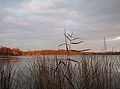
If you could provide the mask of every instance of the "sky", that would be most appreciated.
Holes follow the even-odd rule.
[[[89,48],[94,51],[99,51],[103,50],[103,41],[104,37],[106,38],[107,48],[107,50],[113,50],[120,51],[120,0],[0,0],[0,45],[3,46],[13,47],[17,47],[23,50],[28,50],[26,49],[34,50],[55,49],[62,49],[65,47],[58,47],[58,45],[64,42],[64,36],[63,34],[65,29],[67,33],[69,33],[74,32],[74,36],[83,38],[84,42],[78,45],[72,47],[75,49],[80,49]]]

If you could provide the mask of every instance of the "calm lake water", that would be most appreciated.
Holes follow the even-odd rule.
[[[120,80],[120,55],[82,55],[78,56],[18,56],[4,57],[4,58],[2,57],[0,58],[0,62],[1,64],[4,60],[4,64],[2,65],[6,65],[9,60],[10,62],[15,64],[15,68],[17,68],[17,72],[19,76],[19,72],[25,74],[25,76],[29,76],[29,72],[27,71],[26,67],[29,69],[28,67],[32,67],[33,65],[37,65],[37,62],[41,62],[40,65],[42,65],[42,62],[45,63],[46,66],[50,68],[54,68],[55,70],[57,61],[59,61],[58,64],[61,61],[67,64],[67,66],[68,66],[70,62],[72,67],[70,67],[72,71],[73,75],[75,75],[74,79],[73,80],[77,82],[81,81],[81,80],[77,78],[80,77],[83,79],[83,77],[82,75],[81,75],[83,72],[83,74],[84,76],[84,72],[85,74],[87,72],[83,70],[85,69],[86,67],[88,71],[92,73],[91,71],[95,70],[97,69],[97,71],[99,75],[100,79],[104,77],[106,82],[106,79],[110,79],[105,77],[104,72],[109,75],[106,76],[111,76],[112,79],[111,83],[113,86],[113,87],[117,87],[117,89],[120,89],[120,84],[119,86]],[[63,64],[61,68],[61,70],[66,71],[66,69]],[[79,89],[76,84],[75,87],[76,85],[76,89]],[[81,72],[82,70],[82,73],[80,74],[78,74]],[[19,77],[15,77],[16,79]],[[30,79],[31,81],[31,76]],[[25,89],[27,88],[22,88]],[[98,67],[98,69],[96,68]],[[94,69],[95,67],[96,69]],[[103,80],[99,80],[101,81]],[[114,89],[116,88],[112,88]],[[20,72],[21,71],[23,72]],[[110,73],[107,73],[108,72]],[[24,78],[23,79],[24,81]]]
[[[54,61],[55,59],[64,61],[64,60],[69,58],[73,60],[77,61],[81,63],[81,62],[83,59],[90,60],[97,60],[102,64],[103,62],[103,65],[106,61],[109,62],[113,63],[113,67],[116,69],[117,69],[118,72],[120,72],[120,55],[82,55],[78,56],[80,55],[70,56],[69,57],[64,55],[65,56],[18,56],[4,57],[5,58],[1,57],[3,58],[0,57],[0,61],[4,61],[2,60],[7,61],[16,62],[14,63],[18,66],[21,65],[19,66],[24,66],[26,63],[31,62],[32,62],[37,59],[38,60],[45,60],[48,64],[48,65],[53,63],[50,61]],[[71,62],[73,65],[78,64],[76,62],[72,61]]]

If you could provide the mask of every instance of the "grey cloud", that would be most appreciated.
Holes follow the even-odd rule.
[[[0,9],[11,8],[18,8],[21,4],[26,2],[30,0],[0,0]]]
[[[89,40],[101,40],[105,37],[109,38],[113,37],[111,38],[118,36],[120,36],[120,27],[89,27],[91,28],[86,28],[81,31],[82,34]],[[80,31],[78,30],[77,30],[78,32]]]
[[[92,18],[96,21],[108,22],[108,23],[113,21],[114,22],[118,22],[119,19],[120,21],[120,15],[119,17],[120,13],[120,4],[119,6],[120,0],[90,0],[92,1],[86,0],[78,0],[80,1],[76,0],[70,0],[72,1],[67,1],[64,3],[61,2],[59,6],[59,3],[55,5],[57,6],[55,7],[67,9],[68,11],[72,11],[73,10],[81,13],[85,15],[86,17],[87,18],[91,20],[93,20],[89,18]]]
[[[0,0],[0,9],[1,7],[0,16],[0,32],[4,34],[0,36],[0,41],[3,40],[10,42],[11,46],[15,46],[20,45],[21,48],[25,49],[28,47],[33,49],[52,48],[56,48],[57,45],[62,42],[63,36],[63,29],[65,25],[68,32],[74,31],[74,32],[76,36],[85,37],[87,42],[88,42],[87,46],[91,47],[92,49],[96,49],[101,47],[102,44],[100,40],[101,40],[105,37],[112,38],[119,36],[120,32],[120,4],[119,6],[120,0],[51,0],[51,6],[43,5],[44,8],[40,8],[40,7],[39,3],[43,1],[34,1],[38,2],[38,6],[35,8],[28,8],[24,7],[27,6],[30,2],[35,0]],[[46,1],[44,4],[48,2],[50,0],[44,0]],[[110,43],[111,45],[115,45],[113,44]],[[12,44],[12,42],[14,43],[16,44]],[[96,47],[94,46],[97,45]]]

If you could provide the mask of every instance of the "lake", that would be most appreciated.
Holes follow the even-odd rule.
[[[7,77],[10,74],[15,76],[11,76],[11,79],[14,79],[11,84],[11,89],[61,89],[58,87],[62,87],[62,89],[85,89],[85,87],[91,89],[98,89],[98,87],[97,86],[101,87],[99,89],[120,89],[120,84],[119,86],[120,78],[120,55],[82,55],[78,56],[13,56],[5,58],[0,58],[0,73],[1,73],[6,76],[4,76],[7,81],[7,78],[8,78],[9,81],[9,77]],[[2,71],[4,68],[4,74]],[[3,76],[1,75],[0,75],[1,79]],[[8,75],[6,74],[7,72],[8,74]],[[12,86],[15,85],[17,86]],[[38,87],[40,88],[35,88]]]

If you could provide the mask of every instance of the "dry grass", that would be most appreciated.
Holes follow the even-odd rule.
[[[7,60],[3,60],[1,61],[0,62],[0,89],[17,89],[18,87],[18,83],[15,77],[16,77],[16,69],[14,65],[14,62],[10,62],[9,60],[5,61]]]
[[[84,55],[77,59],[78,60],[70,59],[58,59],[58,57],[56,55],[53,59],[42,57],[44,58],[38,57],[39,58],[33,57],[33,59],[28,61],[27,62],[23,68],[17,67],[17,72],[15,72],[15,69],[16,69],[11,63],[7,63],[4,67],[3,64],[0,67],[0,89],[120,89],[120,84],[119,86],[120,78],[119,71],[118,69],[120,64],[120,60],[119,56],[106,56]],[[14,69],[14,72],[11,71],[13,71]]]

